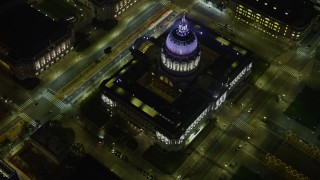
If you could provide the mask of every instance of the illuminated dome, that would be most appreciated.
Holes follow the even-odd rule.
[[[163,44],[161,56],[162,64],[168,71],[173,72],[179,72],[183,74],[187,74],[196,70],[199,64],[200,60],[200,53],[198,41],[197,37],[194,32],[190,31],[188,28],[188,23],[184,15],[181,20],[179,27],[171,31],[168,35],[164,44]]]

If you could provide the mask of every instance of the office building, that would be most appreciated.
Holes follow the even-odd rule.
[[[102,21],[106,20],[107,19],[114,19],[120,16],[136,4],[142,0],[78,0],[78,1],[86,6],[90,9],[92,10],[93,15],[97,20]]]
[[[56,62],[73,48],[74,37],[73,34],[72,29],[69,23],[64,21],[55,21],[33,8],[26,4],[15,4],[9,3],[6,5],[1,7],[0,18],[2,24],[0,34],[0,62],[15,76],[19,79],[33,78],[43,71],[49,68],[52,64]]]
[[[312,27],[318,18],[318,14],[311,4],[301,0],[235,0],[229,0],[228,7],[233,11],[235,20],[239,21],[250,26],[259,31],[272,37],[282,39],[288,39],[296,43],[303,39],[310,31]]]

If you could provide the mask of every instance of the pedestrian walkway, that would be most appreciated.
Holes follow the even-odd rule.
[[[233,125],[249,135],[251,135],[255,130],[255,128],[251,126],[251,125],[244,121],[240,119],[238,119],[232,123]]]
[[[47,92],[44,96],[46,99],[54,104],[60,109],[62,110],[63,109],[67,106],[66,104],[57,98],[49,92]]]
[[[32,103],[33,103],[33,100],[32,99],[28,99],[25,103],[20,106],[21,110],[23,110]]]
[[[60,120],[63,116],[60,114],[59,114],[52,119],[54,120]]]

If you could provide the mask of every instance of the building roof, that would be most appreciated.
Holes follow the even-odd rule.
[[[103,93],[130,109],[134,110],[147,119],[152,120],[152,124],[164,134],[171,137],[179,138],[194,121],[209,105],[216,98],[214,95],[220,95],[226,91],[226,87],[222,85],[229,80],[228,77],[232,78],[250,62],[248,59],[251,53],[230,42],[205,29],[197,30],[192,27],[194,32],[198,35],[200,43],[206,47],[202,52],[201,68],[193,75],[186,77],[175,77],[160,70],[160,67],[157,61],[160,59],[160,52],[161,44],[157,44],[157,42],[143,37],[137,40],[132,51],[135,54],[137,50],[142,54],[139,58],[137,57],[123,67],[111,77],[103,82],[101,85]],[[161,95],[162,92],[158,92],[152,89],[148,83],[152,80],[162,76],[167,77],[172,81],[173,87],[169,87],[169,91],[173,92],[177,91],[171,98]],[[163,36],[165,37],[178,23],[177,21]],[[205,33],[207,36],[200,35]],[[194,21],[191,25],[195,25]]]
[[[19,4],[12,6],[7,6],[7,8],[1,8],[0,17],[1,25],[2,23],[0,34],[0,44],[4,44],[9,51],[7,58],[16,63],[21,63],[32,60],[35,56],[51,47],[54,47],[55,43],[61,43],[64,38],[65,37],[70,35],[69,24],[64,21],[54,21],[40,12],[26,4]]]
[[[237,1],[247,5],[267,14],[272,17],[279,20],[280,21],[292,26],[299,27],[304,27],[308,24],[309,24],[312,19],[316,17],[317,13],[317,12],[313,7],[312,5],[303,0],[237,0]]]
[[[91,0],[94,4],[102,6],[105,5],[110,5],[115,4],[120,0]]]

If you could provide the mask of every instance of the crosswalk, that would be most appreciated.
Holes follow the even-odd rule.
[[[38,123],[36,121],[32,120],[31,119],[30,123],[33,127],[37,127],[38,125]]]
[[[23,110],[32,103],[33,103],[33,100],[32,99],[28,99],[25,103],[20,106],[21,110]]]
[[[57,98],[49,92],[47,92],[44,96],[47,100],[53,103],[59,108],[62,110],[63,109],[67,106],[66,104]]]
[[[19,116],[23,119],[29,121],[29,122],[33,127],[37,127],[39,124],[33,119],[28,115],[24,113],[20,113]]]
[[[29,120],[31,120],[30,116],[28,116],[28,115],[24,113],[20,113],[19,115],[22,119],[27,120],[31,121]]]
[[[282,67],[280,68],[289,74],[295,77],[299,77],[299,76],[301,73],[295,69],[290,67],[286,65],[282,65],[284,66],[280,66]]]
[[[59,114],[55,117],[51,119],[55,120],[60,120],[63,116],[60,114]]]
[[[309,58],[313,57],[315,55],[315,51],[311,51],[311,53],[309,49],[302,48],[298,48],[297,50],[297,54],[299,54],[301,56]]]
[[[238,119],[232,123],[233,125],[243,131],[249,135],[251,135],[255,130],[255,128],[251,126],[251,125],[240,119]]]
[[[305,50],[301,48],[298,48],[296,52],[298,53],[296,54],[298,54],[305,57],[309,56]]]

